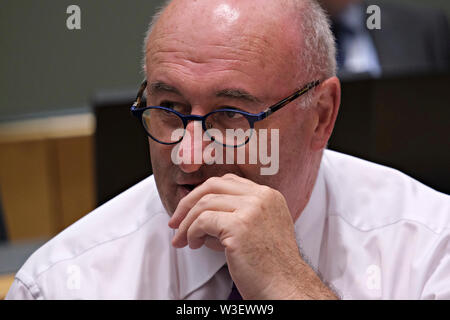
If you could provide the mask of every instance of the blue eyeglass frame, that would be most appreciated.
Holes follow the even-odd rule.
[[[313,88],[319,85],[322,81],[318,80],[309,83],[289,96],[276,103],[260,113],[255,114],[246,112],[241,110],[224,108],[213,111],[203,116],[197,115],[185,115],[170,108],[159,106],[154,106],[140,107],[143,93],[147,85],[147,80],[144,80],[140,87],[135,101],[130,109],[131,113],[139,119],[144,127],[146,134],[152,139],[160,144],[169,145],[175,145],[182,141],[184,134],[178,141],[169,143],[160,141],[150,134],[143,124],[143,114],[146,110],[153,109],[159,109],[174,113],[182,120],[185,131],[189,121],[201,121],[203,130],[208,133],[205,120],[209,116],[218,112],[234,112],[243,115],[249,123],[251,131],[251,134],[243,144],[231,146],[221,143],[224,147],[234,147],[236,148],[241,146],[247,144],[251,137],[254,127],[254,123],[265,119],[283,107],[306,93]],[[214,141],[213,137],[210,138]]]

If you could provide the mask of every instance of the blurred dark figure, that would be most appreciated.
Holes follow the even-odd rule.
[[[365,74],[374,77],[403,74],[418,73],[445,72],[450,71],[450,30],[446,15],[441,11],[434,9],[383,1],[341,0],[318,0],[331,16],[333,31],[337,39],[339,77],[346,77]],[[367,8],[374,4],[379,6],[381,10],[381,29],[368,30],[366,23],[371,14],[367,14]]]

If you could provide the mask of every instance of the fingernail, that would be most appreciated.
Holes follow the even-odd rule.
[[[172,246],[174,246],[176,248],[180,248],[180,247],[176,238],[174,237],[172,240]]]

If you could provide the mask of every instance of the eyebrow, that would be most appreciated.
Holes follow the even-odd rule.
[[[216,93],[216,97],[230,98],[233,99],[242,100],[246,102],[257,103],[262,103],[261,100],[247,92],[246,90],[235,88],[228,88],[220,90]],[[152,83],[148,86],[150,93],[163,92],[173,93],[182,96],[181,92],[175,87],[161,81],[157,81]]]
[[[216,97],[221,97],[235,99],[242,100],[246,102],[257,103],[261,103],[260,99],[252,95],[246,91],[241,89],[225,89],[216,93]]]
[[[152,83],[148,86],[150,93],[154,93],[160,91],[178,94],[179,95],[181,95],[180,91],[176,88],[163,82],[159,81]]]

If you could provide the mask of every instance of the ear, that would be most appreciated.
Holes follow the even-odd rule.
[[[315,123],[315,128],[311,143],[311,148],[316,151],[324,149],[332,133],[339,109],[341,97],[341,88],[339,79],[337,77],[333,77],[326,80],[317,87],[316,92],[316,99],[315,113],[317,121]]]

